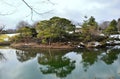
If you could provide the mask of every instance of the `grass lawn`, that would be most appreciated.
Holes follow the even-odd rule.
[[[5,34],[0,34],[0,42],[5,42],[4,38],[5,39],[9,37]]]

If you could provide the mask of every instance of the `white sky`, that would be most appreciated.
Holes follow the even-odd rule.
[[[48,19],[52,17],[53,16],[58,16],[67,18],[75,22],[82,22],[84,16],[93,16],[95,17],[97,22],[106,21],[111,21],[112,19],[116,19],[120,18],[120,0],[50,0],[56,5],[49,4],[47,1],[43,0],[24,0],[27,2],[39,12],[43,12],[51,10],[54,10],[49,13],[42,15],[41,16],[34,13],[33,20],[35,21],[39,20]],[[18,22],[23,20],[28,22],[32,23],[31,18],[31,17],[27,15],[30,15],[30,9],[21,1],[23,0],[0,0],[0,13],[12,13],[12,14],[4,16],[0,15],[0,24],[4,24],[6,25],[6,29],[11,27],[13,30]]]

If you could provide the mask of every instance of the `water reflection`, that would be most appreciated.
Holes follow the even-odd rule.
[[[13,53],[1,51],[0,54],[0,61],[6,59],[6,57],[8,61],[5,62],[7,63],[1,63],[0,68],[0,77],[4,75],[1,75],[2,71],[7,72],[6,76],[0,79],[8,79],[6,78],[15,79],[49,79],[47,78],[56,79],[62,78],[67,79],[112,79],[110,78],[116,79],[120,79],[120,50],[119,48],[101,49],[86,49],[70,50],[66,50],[48,49],[25,49],[13,49],[15,52],[13,57]],[[13,71],[16,72],[15,76],[9,77]],[[12,70],[10,71],[9,69],[10,69]],[[7,67],[11,66],[8,68]],[[4,66],[1,66],[2,65]],[[4,71],[5,70],[7,71]]]
[[[5,60],[6,60],[6,59],[3,53],[0,52],[0,61]]]
[[[17,59],[21,62],[25,62],[26,61],[32,59],[36,57],[37,53],[35,50],[29,50],[31,49],[27,50],[16,50]]]
[[[65,56],[60,53],[55,52],[55,54],[53,51],[52,53],[50,49],[48,53],[49,54],[44,54],[43,56],[39,56],[38,59],[38,63],[45,66],[46,67],[40,67],[41,72],[44,74],[50,74],[55,73],[57,77],[65,77],[72,72],[73,69],[74,71],[75,67],[75,61],[71,61],[69,58],[65,57],[62,56]]]
[[[109,65],[113,63],[114,63],[114,61],[118,59],[118,55],[120,54],[120,49],[111,49],[107,50],[106,56],[105,54],[101,59],[105,62],[105,63]]]
[[[24,62],[34,58],[37,56],[38,62],[40,65],[44,65],[44,67],[40,67],[40,71],[44,74],[52,74],[52,73],[56,74],[57,77],[65,77],[72,72],[73,69],[74,71],[75,67],[75,61],[70,61],[72,60],[66,57],[64,57],[65,54],[69,52],[69,50],[50,50],[52,49],[44,50],[37,50],[39,49],[35,50],[31,49],[29,50],[23,49],[21,50],[17,50],[16,52],[17,58],[20,62]]]
[[[104,62],[108,65],[113,64],[115,60],[117,60],[120,53],[120,49],[116,48],[113,48],[109,49],[104,49],[100,50],[102,49],[96,50],[91,49],[93,50],[90,49],[89,51],[88,49],[84,50],[83,50],[77,53],[81,53],[82,59],[81,63],[83,64],[84,71],[88,71],[86,70],[91,66],[95,64],[95,62],[99,61],[97,60],[102,60]]]
[[[42,67],[40,67],[40,71],[44,74],[56,74],[57,77],[65,77],[69,74],[71,74],[71,73],[75,68],[75,62],[78,60],[73,60],[67,57],[65,57],[65,53],[66,54],[71,51],[69,50],[70,51],[66,50],[50,50],[52,49],[44,50],[40,50],[36,49],[38,50],[28,49],[30,50],[26,49],[21,49],[23,50],[17,50],[16,52],[17,58],[20,62],[24,62],[32,59],[36,57],[37,57],[37,60],[40,65],[42,65]],[[86,73],[89,68],[90,67],[95,64],[98,60],[102,60],[104,62],[108,65],[112,64],[116,60],[117,60],[119,54],[120,49],[104,49],[100,50],[102,49],[97,50],[89,49],[82,49],[80,50],[74,50],[74,52],[76,52],[81,55],[82,59],[80,62],[81,63],[82,63],[84,71],[85,71]]]
[[[84,70],[85,70],[86,72],[89,67],[90,66],[94,64],[96,61],[97,63],[98,57],[102,52],[103,51],[98,50],[100,51],[94,50],[89,50],[87,49],[83,51],[81,57],[82,55],[82,62],[81,62],[83,65]]]

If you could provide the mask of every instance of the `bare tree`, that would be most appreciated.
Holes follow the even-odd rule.
[[[102,31],[103,30],[105,29],[109,26],[110,22],[109,21],[105,21],[103,22],[99,25]]]
[[[16,25],[17,29],[19,29],[23,27],[28,27],[32,26],[28,23],[24,21],[20,21],[17,25],[17,27]]]
[[[5,25],[0,25],[0,35],[5,27]]]
[[[16,29],[9,29],[5,30],[7,34],[9,34],[16,33]]]

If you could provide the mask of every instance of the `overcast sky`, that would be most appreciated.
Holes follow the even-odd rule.
[[[0,0],[0,14],[10,14],[5,16],[1,15],[0,16],[0,25],[2,24],[6,25],[6,29],[11,28],[15,28],[15,27],[18,22],[23,20],[28,22],[33,23],[35,21],[39,20],[48,19],[52,17],[53,16],[58,16],[67,18],[71,20],[71,21],[78,22],[82,22],[84,16],[89,16],[87,17],[93,16],[95,17],[97,22],[107,21],[111,21],[112,19],[116,19],[120,18],[120,0],[52,0],[50,1],[54,3],[52,4],[44,0],[24,0],[37,11],[40,13],[47,12],[45,11],[50,11],[49,13],[42,15],[41,16],[34,13],[33,16],[33,21],[31,21],[31,17],[30,14],[31,12],[29,8],[21,1],[23,0]],[[54,4],[56,5],[53,5]]]

